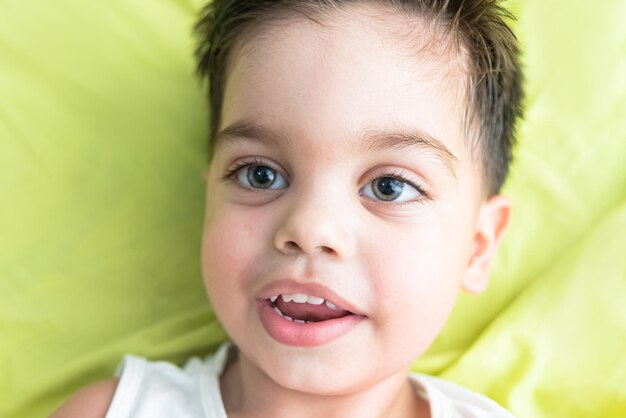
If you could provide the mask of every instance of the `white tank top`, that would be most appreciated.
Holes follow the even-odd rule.
[[[115,373],[120,379],[106,418],[227,418],[220,391],[219,377],[227,360],[230,343],[223,343],[216,353],[203,359],[194,356],[181,368],[171,363],[159,361],[152,362],[133,355],[126,355]],[[424,374],[410,373],[410,379],[418,395],[429,402],[432,418],[515,418],[491,399],[450,382]]]

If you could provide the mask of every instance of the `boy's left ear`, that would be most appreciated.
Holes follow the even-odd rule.
[[[497,195],[490,198],[481,205],[477,218],[472,251],[468,266],[462,281],[462,289],[469,293],[479,293],[485,290],[488,284],[489,278],[489,274],[494,257],[506,230],[509,224],[511,213],[511,203],[509,199],[503,196]]]

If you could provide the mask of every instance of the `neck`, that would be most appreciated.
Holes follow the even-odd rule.
[[[277,418],[298,416],[303,418],[324,416],[328,417],[391,418],[409,417],[426,418],[430,417],[428,403],[416,395],[408,377],[408,371],[399,373],[377,383],[342,394],[332,395],[319,395],[293,390],[279,385],[251,362],[240,352],[238,358],[231,364],[227,365],[220,379],[220,384],[225,408],[229,417],[254,417],[263,418],[268,417]]]

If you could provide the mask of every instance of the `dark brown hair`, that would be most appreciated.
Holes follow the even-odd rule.
[[[213,155],[213,141],[220,123],[228,61],[237,41],[260,25],[274,22],[299,13],[314,21],[318,18],[332,15],[332,11],[351,5],[366,2],[392,8],[405,15],[425,17],[428,22],[438,24],[445,29],[445,36],[450,36],[468,55],[469,65],[466,119],[466,132],[475,139],[472,148],[476,150],[482,165],[483,181],[488,196],[499,192],[507,176],[514,144],[515,122],[521,115],[521,103],[523,98],[522,77],[519,61],[519,50],[516,37],[505,22],[514,18],[495,0],[215,0],[203,9],[195,27],[198,43],[196,51],[198,75],[209,80],[210,133],[209,158]],[[475,127],[476,135],[471,135],[471,126]]]

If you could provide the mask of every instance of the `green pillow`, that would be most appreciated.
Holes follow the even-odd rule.
[[[105,2],[59,0],[52,2],[6,0],[0,4],[0,417],[45,417],[72,392],[93,381],[110,377],[124,352],[181,363],[186,357],[210,353],[227,336],[213,317],[202,283],[199,258],[205,187],[200,175],[206,163],[208,117],[203,88],[194,75],[192,25],[203,1],[165,0],[147,3],[112,0]],[[626,140],[626,28],[621,21],[626,9],[621,1],[555,3],[536,0],[508,2],[520,18],[516,29],[523,45],[527,80],[527,118],[519,127],[521,143],[506,192],[514,201],[513,223],[496,264],[489,291],[479,296],[462,296],[446,328],[428,352],[414,363],[414,369],[440,375],[487,394],[522,417],[619,417],[626,411],[624,354],[626,323],[626,268],[624,259],[626,216]]]
[[[123,352],[133,352],[175,360],[207,351],[225,337],[210,312],[200,276],[199,247],[203,219],[205,150],[208,121],[204,95],[194,75],[191,27],[201,2],[175,1],[148,2],[54,1],[0,1],[0,417],[42,417],[48,413],[70,393],[86,383],[111,375]]]

